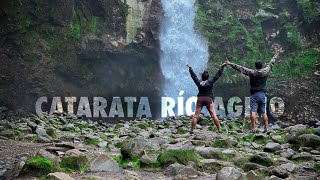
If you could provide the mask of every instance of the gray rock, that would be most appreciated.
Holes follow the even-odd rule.
[[[242,174],[240,170],[233,167],[225,167],[221,169],[217,174],[216,180],[238,180],[242,179]]]
[[[283,179],[276,176],[272,175],[273,176],[270,176],[268,180],[281,180]]]
[[[212,173],[216,173],[222,169],[223,167],[227,167],[232,166],[232,163],[226,161],[222,161],[214,159],[204,159],[200,161],[201,166],[202,170],[206,171],[204,172]]]
[[[0,132],[0,136],[8,137],[11,138],[9,137],[14,137],[15,135],[13,130],[11,129],[5,129],[1,131]]]
[[[232,149],[225,149],[227,150],[223,150],[222,153],[224,159],[228,159],[236,157],[237,155],[236,151]]]
[[[44,129],[40,127],[38,127],[35,132],[37,135],[39,143],[40,142],[50,142],[52,141],[52,137],[48,135]]]
[[[29,120],[27,120],[27,125],[33,130],[31,131],[35,131],[36,130],[38,125],[36,123]]]
[[[248,180],[253,180],[257,179],[258,176],[256,172],[252,170],[248,172],[247,172],[246,176]]]
[[[290,133],[294,133],[298,131],[305,131],[307,127],[308,126],[306,126],[302,124],[296,124],[298,125],[290,126],[284,129],[286,130]]]
[[[160,152],[156,153],[145,153],[140,159],[141,163],[149,165],[154,163],[156,162],[158,157],[160,153]]]
[[[43,149],[42,149],[38,151],[37,155],[41,156],[53,162],[58,162],[59,158],[55,155],[51,153],[50,152]]]
[[[273,18],[274,18],[278,19],[279,17],[279,16],[266,11],[262,9],[259,9],[259,11],[255,16],[262,19],[267,20]]]
[[[271,136],[271,139],[274,141],[278,143],[282,143],[283,139],[282,136],[278,135],[273,135],[275,136]]]
[[[195,151],[203,157],[209,159],[222,159],[222,149],[218,148],[208,147],[197,147],[196,146]]]
[[[160,150],[160,145],[155,142],[148,139],[146,139],[142,137],[138,137],[133,139],[132,139],[126,142],[122,145],[121,150],[123,152],[127,152],[131,153],[129,155],[133,157],[141,157],[143,154],[144,150],[152,150],[156,151]]]
[[[194,148],[193,144],[189,141],[182,141],[184,142],[180,142],[175,144],[167,144],[166,146],[168,151],[169,150],[190,150],[194,149]]]
[[[138,180],[143,179],[142,177],[138,175],[139,174],[133,171],[125,170],[121,173],[121,174],[125,176],[126,177],[122,179],[134,180]]]
[[[260,165],[255,163],[248,162],[248,163],[243,164],[242,166],[244,171],[256,170],[261,168],[264,167]]]
[[[121,172],[122,170],[119,166],[117,162],[113,159],[107,156],[106,154],[102,153],[100,154],[98,154],[95,158],[91,159],[88,165],[87,171],[92,172],[115,172],[113,173]]]
[[[273,165],[274,162],[272,160],[266,153],[259,153],[255,154],[249,158],[249,161],[255,163],[265,166],[268,166],[266,167]]]
[[[251,145],[256,149],[260,148],[260,145],[254,142],[253,141]]]
[[[289,177],[290,173],[294,171],[295,169],[295,165],[292,163],[287,163],[276,167],[271,170],[271,174],[281,178],[285,178]]]
[[[189,177],[192,176],[198,176],[198,174],[197,170],[196,170],[191,166],[186,166],[178,163],[174,163],[169,166],[168,167],[166,171],[165,170],[165,175],[172,176],[182,175],[189,176]]]
[[[61,172],[56,172],[54,173],[50,173],[46,176],[50,179],[55,180],[76,180],[65,173]]]
[[[61,164],[64,164],[69,165],[68,161],[69,163],[71,161],[75,162],[74,161],[77,163],[70,165],[73,167],[66,167],[68,168],[77,169],[81,169],[87,164],[88,160],[88,158],[85,153],[82,152],[78,149],[73,149],[66,151],[66,152],[62,158],[61,159]]]
[[[291,157],[293,158],[290,159],[295,160],[308,160],[312,159],[312,155],[310,153],[304,152],[300,152],[302,153],[297,154]]]
[[[69,124],[64,125],[60,128],[64,131],[71,131],[75,129],[75,128],[74,124],[69,123]]]
[[[269,144],[268,142],[264,148],[264,151],[269,152],[275,152],[281,149],[281,145],[279,143],[269,142]]]
[[[297,139],[298,143],[302,146],[307,147],[314,147],[312,148],[320,147],[320,136],[319,136],[312,134],[302,134],[304,135],[300,135]]]
[[[290,158],[294,155],[294,150],[290,149],[290,148],[286,149],[285,149],[280,152],[280,155],[281,157]]]
[[[98,146],[101,148],[105,148],[108,144],[108,142],[106,141],[102,141],[98,143]]]

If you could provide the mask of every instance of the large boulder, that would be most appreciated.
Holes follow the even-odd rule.
[[[99,153],[101,154],[97,154],[97,156],[90,160],[89,165],[88,163],[87,171],[92,172],[114,172],[116,173],[121,171],[123,169],[121,169],[116,161],[105,154],[103,153]]]
[[[255,154],[249,158],[249,161],[255,163],[265,166],[268,166],[266,167],[273,165],[274,162],[272,160],[266,153],[259,153]]]
[[[298,143],[302,146],[307,147],[320,147],[320,136],[312,134],[304,134],[297,137],[297,139]]]
[[[60,167],[61,167],[65,169],[69,169],[75,171],[82,171],[82,170],[86,165],[88,162],[88,157],[82,152],[77,149],[71,149],[73,150],[68,150],[62,158],[60,163]]]

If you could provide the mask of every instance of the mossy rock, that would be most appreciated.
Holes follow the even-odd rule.
[[[255,137],[255,135],[253,134],[248,134],[246,135],[241,139],[245,142],[252,143],[254,141]]]
[[[258,164],[264,166],[268,167],[274,164],[274,163],[270,157],[269,158],[267,154],[259,153],[261,154],[256,154],[250,157],[249,160],[250,162]]]
[[[85,143],[96,146],[99,144],[100,140],[97,138],[85,137],[84,142],[85,140]]]
[[[251,170],[255,170],[261,168],[261,166],[260,165],[255,163],[252,163],[248,162],[250,163],[245,163],[242,167],[242,169],[246,172],[250,171]]]
[[[141,129],[147,129],[147,126],[145,124],[141,123],[140,122],[137,126]]]
[[[70,156],[62,158],[60,165],[60,169],[65,171],[72,172],[84,172],[89,162],[86,156],[82,155],[78,156]]]
[[[189,161],[191,161],[197,163],[198,163],[201,157],[199,154],[198,154],[193,150],[168,150],[163,153],[158,157],[158,161],[161,165],[170,164],[177,162],[181,164],[187,165]]]
[[[130,162],[132,163],[134,168],[139,169],[141,165],[140,159],[136,158],[132,159],[121,156],[112,156],[113,159],[116,160],[120,167],[128,168],[126,167],[128,167]]]
[[[46,132],[50,137],[55,138],[56,138],[56,129],[51,127],[47,127],[49,128],[46,128]]]
[[[230,141],[226,139],[219,139],[215,141],[213,146],[216,148],[227,148],[232,147],[232,145]]]
[[[254,136],[254,140],[253,141],[260,144],[265,144],[266,143],[271,139],[270,136],[263,134],[259,134],[261,135],[256,135]]]
[[[184,134],[188,132],[189,131],[182,127],[179,127],[176,133],[177,134]]]
[[[27,160],[22,169],[22,175],[28,174],[32,174],[34,177],[34,175],[39,176],[45,175],[54,171],[56,168],[53,162],[43,157],[39,156],[35,156]]]

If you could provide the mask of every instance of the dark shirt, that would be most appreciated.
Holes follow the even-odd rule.
[[[271,71],[276,59],[278,56],[278,54],[275,54],[267,66],[268,67],[266,67],[262,69],[255,69],[255,70],[247,68],[237,64],[231,63],[230,64],[231,67],[236,70],[240,72],[245,75],[249,76],[250,80],[250,91],[251,95],[256,93],[259,92],[266,92],[266,89],[265,89],[267,78],[270,72]]]
[[[200,81],[197,76],[194,72],[192,68],[190,66],[189,71],[193,80],[197,86],[199,91],[198,95],[196,96],[209,96],[213,99],[214,99],[214,95],[212,91],[214,82],[220,78],[223,72],[223,68],[221,66],[219,69],[215,75],[215,76],[210,79],[209,79],[205,81]]]

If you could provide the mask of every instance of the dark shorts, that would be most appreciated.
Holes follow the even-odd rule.
[[[251,112],[262,113],[266,113],[267,99],[265,92],[258,92],[256,93],[252,95],[251,94],[250,101],[250,106]]]
[[[209,96],[199,96],[197,100],[197,106],[202,106],[200,107],[206,106],[206,107],[209,111],[209,106],[213,103],[212,98]]]

